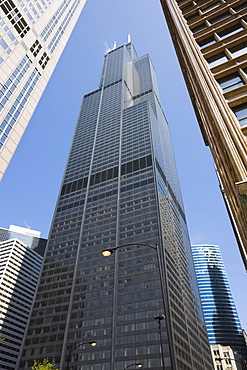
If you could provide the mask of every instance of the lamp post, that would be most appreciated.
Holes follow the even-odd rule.
[[[126,244],[111,248],[107,249],[101,251],[101,253],[104,257],[108,257],[114,253],[117,250],[121,248],[132,246],[142,246],[151,248],[155,250],[156,250],[158,262],[159,271],[161,286],[162,297],[164,309],[165,313],[166,311],[166,316],[163,315],[158,316],[160,317],[162,316],[162,319],[167,319],[169,316],[169,310],[165,308],[167,308],[166,293],[164,282],[165,280],[161,262],[160,251],[158,245],[159,244],[153,245],[152,245],[144,243],[130,243]],[[175,359],[173,355],[172,341],[168,339],[168,341],[170,352],[172,367],[175,370],[177,369]],[[160,322],[159,320],[160,341],[161,341],[162,363],[163,370],[165,370],[164,364],[163,351],[161,332]],[[171,333],[169,319],[167,322],[167,331],[169,338],[172,334]]]
[[[135,367],[141,368],[143,365],[140,363],[133,363],[135,364],[131,364],[124,368],[124,370],[125,370],[130,367],[133,366],[137,366]]]
[[[68,359],[67,364],[67,370],[69,370],[69,366],[71,355],[74,350],[81,345],[85,344],[89,344],[93,347],[97,345],[97,342],[93,341],[89,342],[81,342],[76,345],[73,349],[69,351]]]
[[[153,319],[157,321],[159,334],[160,340],[160,344],[162,356],[162,368],[165,369],[164,361],[164,357],[162,341],[161,324],[161,320],[165,320],[165,316],[162,314],[163,315],[159,315],[152,318],[155,318]]]

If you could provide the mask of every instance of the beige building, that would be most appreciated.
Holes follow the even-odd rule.
[[[247,269],[247,144],[246,140],[247,130],[247,0],[161,0],[161,2],[175,48],[196,114],[203,137],[206,145],[209,145],[213,156],[220,185],[237,239],[244,263]]]
[[[223,346],[219,344],[215,344],[210,346],[215,370],[242,370],[245,364],[243,359],[240,358],[242,357],[236,357],[236,356],[230,346]]]
[[[0,4],[0,27],[1,31],[0,44],[0,180],[2,178],[20,140],[37,105],[67,42],[82,10],[86,0],[4,0]]]

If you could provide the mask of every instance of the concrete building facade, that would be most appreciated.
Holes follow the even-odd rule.
[[[50,0],[32,1],[2,0],[0,6],[0,26],[1,30],[0,49],[0,67],[1,71],[0,78],[0,181],[3,176],[19,142],[54,70],[82,10],[86,0]]]

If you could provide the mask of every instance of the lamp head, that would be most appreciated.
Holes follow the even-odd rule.
[[[164,314],[161,314],[157,316],[152,317],[157,321],[164,320],[166,319],[166,318]]]
[[[94,342],[89,342],[89,344],[93,347],[97,345],[97,342],[93,341]]]
[[[101,254],[105,257],[107,257],[114,253],[115,249],[113,248],[108,248],[110,249],[106,249],[102,251],[101,250]]]
[[[138,363],[136,364],[138,368],[141,368],[143,365],[140,363]]]
[[[221,364],[221,359],[219,358],[215,358],[215,363],[220,364]]]

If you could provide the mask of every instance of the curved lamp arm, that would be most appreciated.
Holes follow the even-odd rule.
[[[133,363],[135,364],[131,364],[124,368],[124,370],[125,370],[130,367],[133,366],[138,366],[136,367],[141,368],[143,365],[140,363]]]
[[[91,342],[81,342],[77,344],[74,348],[71,348],[73,349],[69,351],[69,354],[67,364],[67,370],[69,370],[69,366],[71,354],[75,349],[81,345],[85,344],[89,344],[94,347],[95,346],[97,345],[97,342],[93,341]]]
[[[105,257],[107,257],[114,253],[116,250],[124,247],[133,246],[144,246],[157,250],[157,246],[149,245],[151,244],[141,243],[129,243],[127,244],[121,245],[117,247],[111,248],[106,249],[101,251],[101,254]]]

